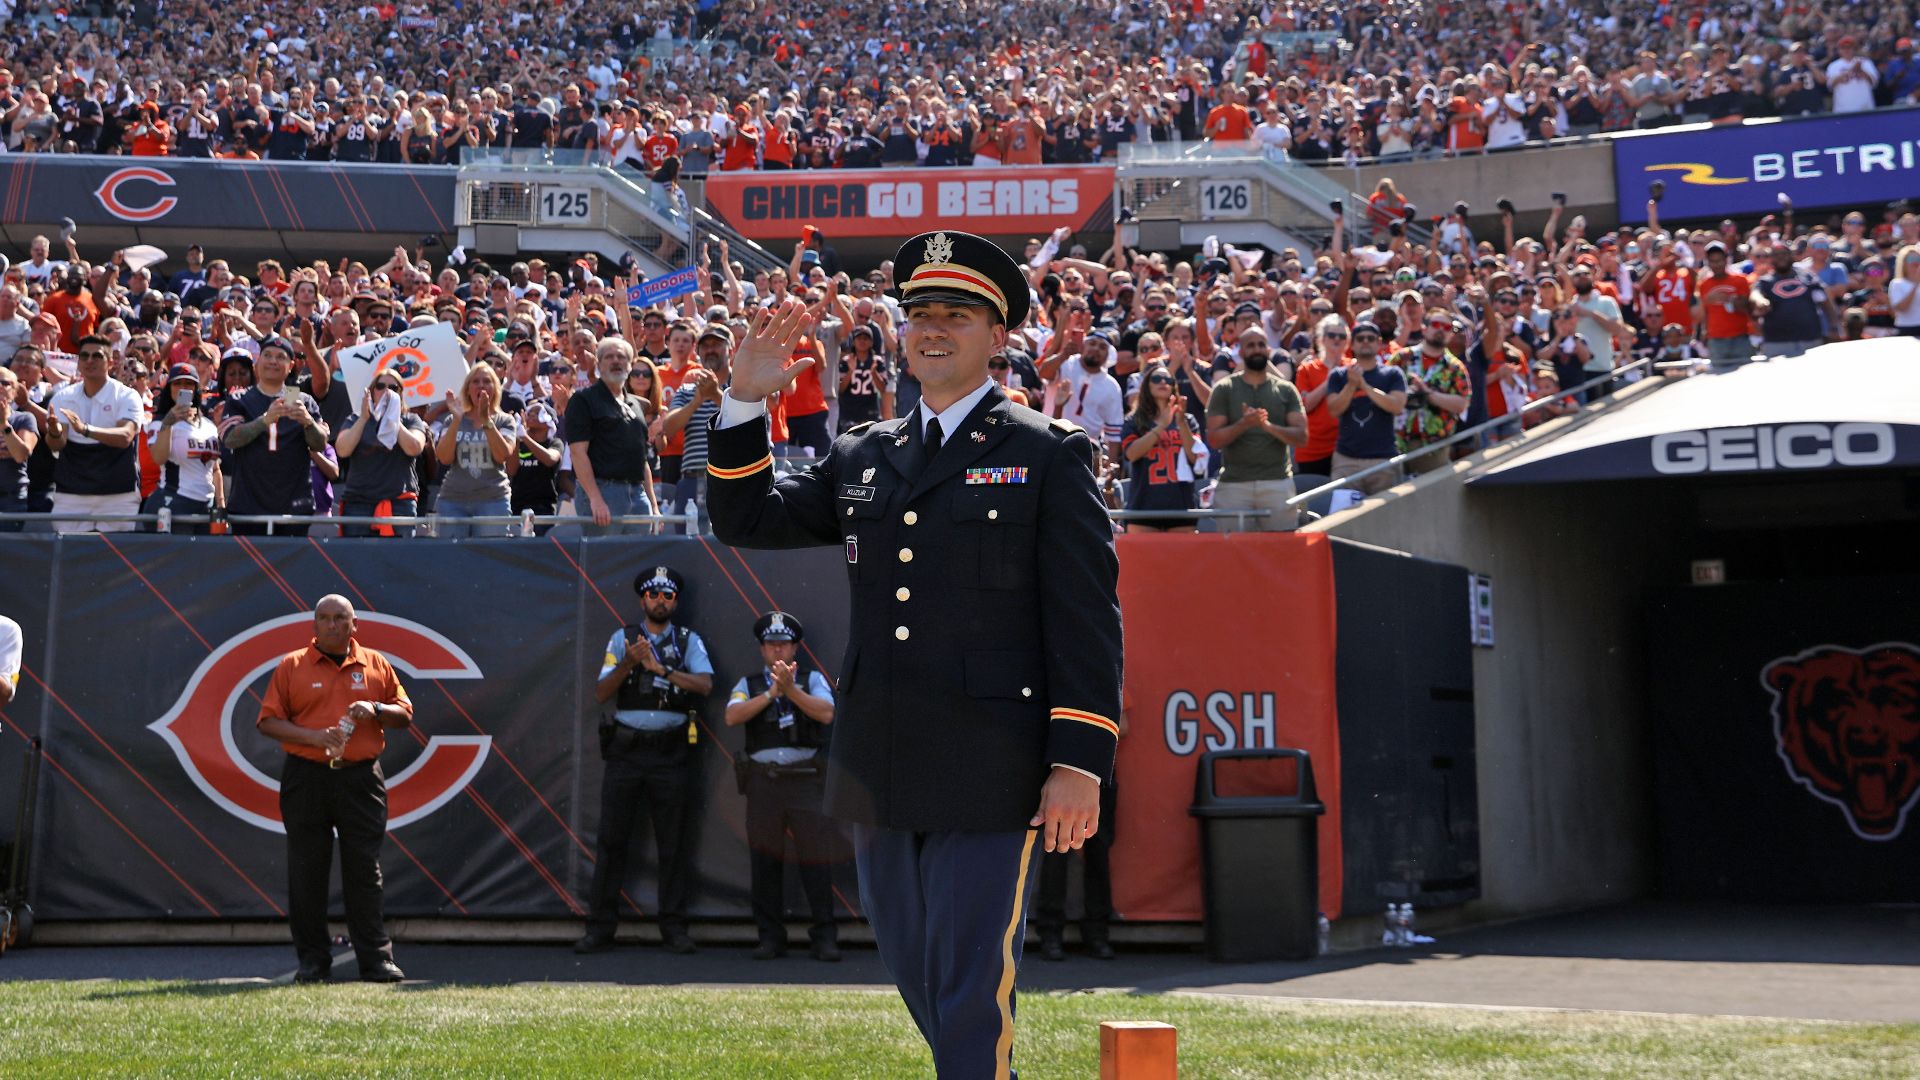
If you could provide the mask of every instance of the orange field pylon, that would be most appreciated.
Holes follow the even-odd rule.
[[[1177,1080],[1177,1029],[1172,1025],[1155,1021],[1105,1021],[1100,1024],[1100,1080]]]

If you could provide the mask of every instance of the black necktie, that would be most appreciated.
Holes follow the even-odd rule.
[[[927,457],[930,460],[938,454],[943,443],[943,433],[937,416],[929,420],[926,430]]]

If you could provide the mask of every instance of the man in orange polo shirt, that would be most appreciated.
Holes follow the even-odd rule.
[[[1230,97],[1212,109],[1206,119],[1206,139],[1218,142],[1249,140],[1254,126],[1251,114],[1247,106],[1248,94],[1244,88],[1236,88]]]
[[[388,823],[385,780],[377,759],[384,746],[384,729],[412,723],[412,703],[387,658],[354,642],[355,612],[348,599],[329,594],[315,605],[313,644],[282,657],[271,678],[256,725],[260,733],[280,741],[288,755],[280,777],[280,806],[288,845],[289,923],[299,961],[296,983],[326,982],[330,976],[331,960],[327,923],[327,904],[334,832],[340,837],[342,886],[349,932],[363,982],[400,982],[405,976],[394,962],[382,912],[382,873],[377,859]]]

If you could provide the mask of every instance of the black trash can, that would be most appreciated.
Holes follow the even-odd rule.
[[[1219,963],[1310,959],[1316,956],[1318,904],[1317,820],[1326,810],[1317,798],[1309,753],[1296,748],[1208,752],[1200,758],[1192,816],[1200,818],[1205,932],[1209,959]]]

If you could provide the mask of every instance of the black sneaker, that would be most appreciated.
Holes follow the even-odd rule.
[[[613,950],[615,943],[613,935],[595,932],[589,932],[573,944],[573,953],[584,955],[604,953]]]
[[[833,963],[841,962],[842,957],[841,952],[836,942],[828,940],[814,941],[811,947],[811,957],[817,961]]]
[[[663,943],[666,950],[671,953],[686,955],[697,952],[697,947],[685,929],[663,932]]]
[[[360,975],[361,981],[372,983],[399,983],[405,979],[405,973],[392,960],[385,960],[372,967],[362,969]]]
[[[770,960],[784,957],[788,950],[784,943],[770,939],[762,939],[750,955],[753,960]]]
[[[330,981],[330,968],[320,966],[316,964],[302,964],[295,973],[292,981],[296,984],[310,984],[325,983]]]

